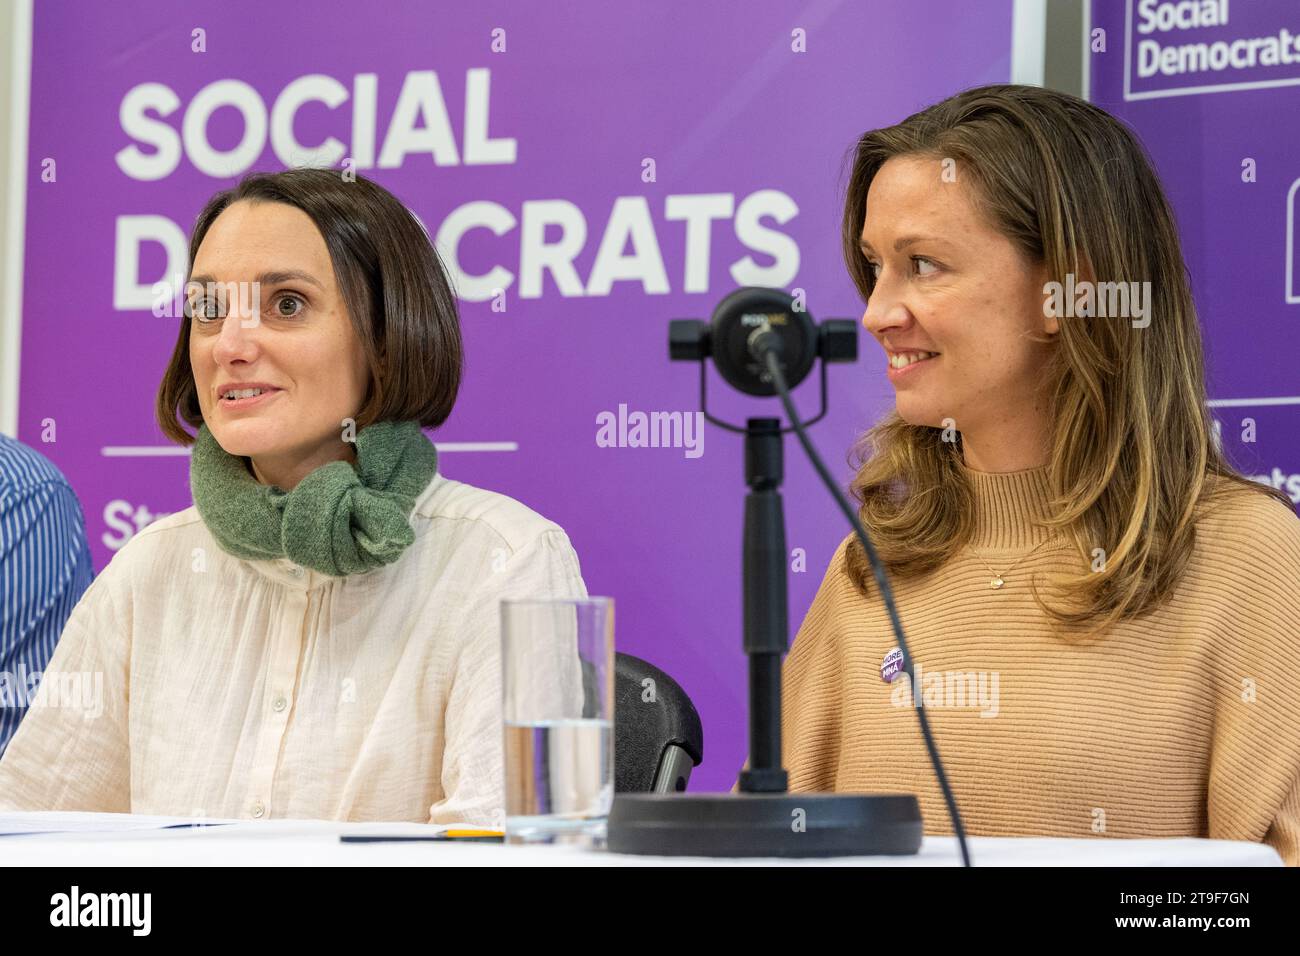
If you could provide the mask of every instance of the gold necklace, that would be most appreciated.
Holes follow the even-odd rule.
[[[974,553],[990,572],[993,576],[990,582],[990,587],[994,589],[1001,589],[1005,583],[1005,574],[1008,573],[1045,544],[1049,543],[1054,538],[1048,538],[1032,549],[1019,559],[1003,573],[998,572],[988,565],[982,556],[972,547],[969,549]]]

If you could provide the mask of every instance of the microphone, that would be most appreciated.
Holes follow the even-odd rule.
[[[831,319],[818,325],[793,296],[783,290],[746,286],[731,293],[718,304],[709,324],[698,320],[674,320],[670,325],[670,356],[676,360],[702,360],[709,357],[722,378],[735,389],[752,396],[771,397],[778,394],[767,368],[767,354],[777,354],[788,386],[793,389],[811,373],[818,357],[830,362],[851,362],[857,358],[856,324],[853,320]]]

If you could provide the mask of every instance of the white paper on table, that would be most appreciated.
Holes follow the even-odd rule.
[[[0,836],[8,836],[58,832],[63,833],[120,832],[136,830],[153,830],[195,824],[211,824],[231,822],[215,818],[156,816],[137,814],[66,811],[39,811],[0,813]]]
[[[402,835],[438,835],[448,830],[483,829],[465,824],[433,824],[410,822],[370,822],[300,819],[254,820],[67,811],[0,813],[0,838],[56,838],[62,836],[97,836],[114,839],[127,838],[151,838],[201,834],[205,837],[220,835],[297,836],[317,834]]]

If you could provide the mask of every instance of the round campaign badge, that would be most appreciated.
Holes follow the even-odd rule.
[[[896,647],[887,653],[882,662],[880,670],[882,680],[887,683],[892,683],[903,668],[903,655],[900,648]]]

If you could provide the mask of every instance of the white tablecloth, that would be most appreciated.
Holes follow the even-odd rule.
[[[960,866],[959,852],[954,837],[926,837],[919,855],[799,860],[636,857],[577,847],[439,843],[341,843],[340,834],[422,834],[432,829],[422,824],[284,820],[239,821],[220,826],[180,829],[157,829],[170,823],[189,823],[188,819],[106,814],[0,813],[0,834],[37,829],[70,829],[74,831],[0,835],[0,867],[63,866],[387,866],[391,865],[496,866],[795,865]],[[1281,860],[1271,847],[1253,843],[1191,839],[1150,839],[1138,840],[970,837],[968,842],[974,866],[1281,866]]]

